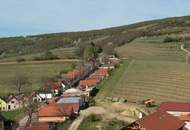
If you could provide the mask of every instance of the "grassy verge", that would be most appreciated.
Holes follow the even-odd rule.
[[[57,130],[68,130],[69,127],[72,122],[71,120],[66,120],[65,122],[60,124],[57,126]]]
[[[108,79],[103,80],[98,86],[99,92],[96,97],[96,99],[100,99],[104,98],[110,94],[112,93],[113,89],[116,85],[117,83],[120,79],[128,66],[131,60],[129,59],[130,60],[126,60],[122,61],[122,62],[119,67],[115,69],[112,71],[111,72],[109,77],[106,78]]]
[[[118,130],[123,127],[126,126],[126,123],[125,123],[121,121],[115,120],[117,119],[108,120],[104,120],[102,116],[98,115],[93,115],[89,116],[83,120],[83,121],[80,125],[78,129],[79,130],[100,130],[98,129],[105,130]]]
[[[4,111],[0,113],[7,119],[10,120],[17,120],[23,116],[24,114],[23,110],[17,110],[13,111]]]

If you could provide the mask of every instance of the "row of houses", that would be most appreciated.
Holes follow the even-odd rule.
[[[163,102],[165,103],[161,103],[157,110],[151,114],[140,119],[134,122],[126,127],[125,127],[120,130],[185,130],[190,130],[190,103],[174,102]]]
[[[54,97],[55,96],[59,96],[63,94],[66,91],[71,88],[75,88],[79,83],[79,89],[82,91],[77,90],[80,94],[81,95],[85,95],[90,96],[91,93],[97,85],[99,83],[106,77],[109,76],[109,71],[114,68],[115,68],[115,66],[119,64],[119,59],[117,58],[113,58],[113,56],[107,57],[109,59],[105,61],[104,62],[100,60],[98,61],[100,62],[94,61],[93,61],[86,63],[83,65],[79,65],[74,69],[70,71],[63,75],[63,78],[61,79],[57,82],[52,83],[49,90],[47,92],[43,90],[42,92],[37,92],[34,97],[34,100],[42,102],[43,101],[47,101]]]
[[[51,84],[50,86],[50,90],[46,92],[47,91],[42,91],[34,94],[33,96],[33,100],[36,101],[41,102],[45,102],[39,108],[36,114],[37,119],[31,122],[30,126],[27,126],[27,130],[33,130],[35,127],[35,130],[39,129],[42,130],[54,130],[55,128],[55,124],[63,122],[68,119],[76,118],[79,114],[80,110],[84,109],[88,106],[89,98],[88,98],[96,87],[103,79],[109,75],[109,71],[115,67],[111,65],[112,62],[108,63],[110,64],[105,63],[92,61],[85,64],[76,66],[76,68],[68,72],[62,76],[63,78],[58,81]],[[23,126],[19,129],[22,130]]]

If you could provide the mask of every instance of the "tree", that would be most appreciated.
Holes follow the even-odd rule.
[[[92,46],[87,46],[84,50],[83,57],[85,61],[88,61],[90,58],[94,57],[94,50]]]
[[[22,93],[24,93],[28,91],[30,84],[29,78],[24,74],[22,73],[16,73],[15,77],[12,79],[13,89],[15,89],[19,95]]]
[[[51,86],[52,83],[56,81],[56,79],[52,77],[42,77],[41,79],[41,83],[40,81],[42,89],[44,89],[49,90]]]
[[[103,46],[103,53],[109,55],[114,55],[115,53],[115,49],[113,44],[107,44]]]
[[[27,96],[28,101],[27,99],[27,105],[24,106],[23,110],[26,115],[28,115],[28,118],[25,125],[25,130],[26,130],[27,127],[30,126],[30,125],[32,121],[33,114],[37,112],[39,105],[39,103],[34,101],[32,96],[33,95],[29,94]]]

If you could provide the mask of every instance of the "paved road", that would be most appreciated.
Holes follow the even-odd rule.
[[[26,126],[27,121],[28,121],[29,116],[26,116],[22,118],[19,122],[19,126],[22,127]],[[32,122],[36,122],[37,120],[37,116],[34,112],[32,115],[32,119],[31,120]]]
[[[70,126],[69,130],[77,130],[80,124],[83,120],[84,118],[90,115],[95,114],[100,114],[105,116],[105,117],[110,119],[115,118],[119,120],[125,121],[130,123],[135,121],[135,119],[119,115],[120,114],[115,113],[111,113],[107,111],[102,107],[98,107],[98,106],[96,107],[91,107],[85,110],[83,110],[80,112],[80,116],[75,120],[74,121]]]

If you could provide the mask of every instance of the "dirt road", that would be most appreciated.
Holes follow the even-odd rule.
[[[80,116],[71,124],[69,130],[77,130],[77,129],[82,121],[83,121],[84,118],[90,115],[95,114],[100,114],[105,116],[103,117],[110,119],[115,118],[119,120],[125,121],[130,123],[135,121],[135,119],[119,115],[120,114],[115,113],[111,113],[107,111],[102,107],[96,106],[98,107],[91,107],[85,110],[83,110],[80,112]]]
[[[55,63],[70,62],[78,62],[81,60],[75,59],[62,59],[58,60],[46,60],[42,61],[44,60],[40,61],[26,61],[22,62],[10,61],[6,62],[4,61],[0,61],[0,65],[7,65],[22,64],[40,64]]]
[[[184,44],[181,45],[181,50],[183,50],[185,52],[189,55],[190,55],[190,51],[188,51],[188,50],[184,48]]]

